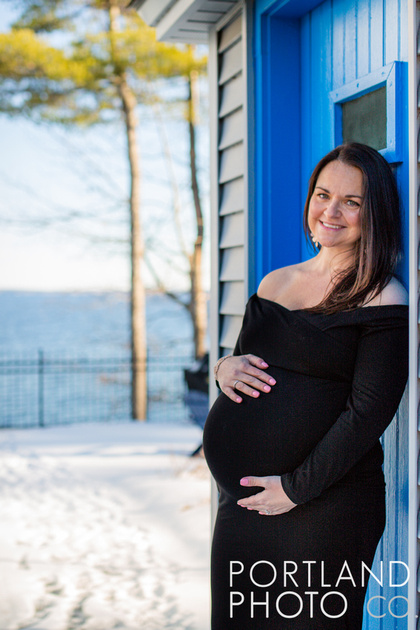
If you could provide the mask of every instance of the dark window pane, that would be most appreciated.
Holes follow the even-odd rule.
[[[386,87],[382,87],[353,100],[342,103],[342,120],[343,142],[352,141],[360,142],[368,145],[378,150],[386,148],[387,144],[386,107]]]

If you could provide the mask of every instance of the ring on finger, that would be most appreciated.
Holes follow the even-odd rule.
[[[271,511],[269,510],[265,510],[265,514],[268,515],[272,514],[271,513]]]
[[[233,383],[233,388],[236,388],[236,386],[240,381],[239,379],[237,380]]]

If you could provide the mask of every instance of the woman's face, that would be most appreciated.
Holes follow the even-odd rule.
[[[329,248],[333,247],[343,251],[352,249],[361,236],[360,209],[363,198],[363,175],[360,169],[343,163],[335,159],[326,165],[319,174],[314,191],[310,200],[308,214],[308,222],[310,230],[315,240],[323,247]]]

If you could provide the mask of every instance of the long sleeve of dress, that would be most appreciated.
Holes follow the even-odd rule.
[[[308,456],[294,471],[281,476],[282,484],[285,492],[294,503],[304,503],[318,496],[327,488],[342,477],[374,446],[394,417],[404,390],[408,373],[408,330],[406,317],[401,317],[394,321],[369,324],[363,328],[358,347],[351,393],[348,399],[346,408]]]
[[[236,342],[234,349],[232,351],[232,356],[237,356],[241,354],[240,349],[240,335],[239,335]],[[218,380],[216,378],[215,381],[217,387],[221,392],[221,388]]]

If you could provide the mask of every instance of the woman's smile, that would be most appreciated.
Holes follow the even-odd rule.
[[[320,220],[320,222],[324,228],[329,229],[337,230],[345,228],[344,227],[344,226],[332,224]]]

